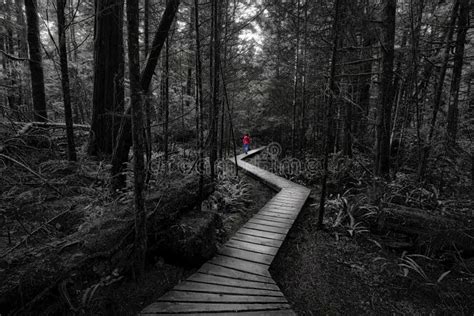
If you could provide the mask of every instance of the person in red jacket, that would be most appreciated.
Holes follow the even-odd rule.
[[[245,134],[243,138],[243,148],[246,155],[250,149],[250,145],[251,141],[249,135],[247,134]]]

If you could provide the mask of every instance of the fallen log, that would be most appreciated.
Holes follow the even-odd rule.
[[[376,221],[370,223],[372,230],[380,234],[393,233],[403,234],[413,240],[414,244],[418,247],[433,253],[449,249],[460,251],[463,256],[468,257],[474,255],[474,219],[469,217],[463,220],[459,220],[455,219],[428,211],[390,203],[385,205],[379,215]]]

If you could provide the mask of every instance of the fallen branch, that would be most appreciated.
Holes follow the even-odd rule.
[[[61,192],[38,173],[33,170],[24,164],[13,158],[4,154],[0,153],[0,158],[3,158],[8,160],[20,166],[28,171],[37,177],[45,184],[51,188],[55,191],[62,196],[64,196],[65,195]]]
[[[50,219],[46,222],[41,225],[33,231],[28,233],[29,235],[25,237],[18,243],[0,256],[1,259],[16,249],[25,242],[36,233],[43,229],[43,228],[63,215],[69,212],[73,209],[73,205],[66,210]]]

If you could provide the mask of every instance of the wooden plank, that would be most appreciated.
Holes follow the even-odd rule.
[[[261,219],[257,218],[258,217],[253,217],[247,222],[250,223],[258,224],[262,225],[274,227],[286,228],[290,228],[292,227],[292,223],[284,222],[278,222]]]
[[[266,212],[276,213],[284,215],[294,216],[298,215],[299,212],[296,210],[290,210],[286,209],[286,210],[279,209],[275,207],[263,207],[261,210],[261,211]]]
[[[222,294],[241,295],[250,295],[271,296],[278,297],[284,295],[279,291],[272,291],[260,289],[255,289],[230,286],[211,284],[189,281],[184,282],[180,283],[173,288],[174,291],[199,292],[210,293]]]
[[[232,240],[236,240],[243,241],[260,245],[275,247],[279,248],[281,246],[282,242],[281,240],[275,240],[257,237],[243,234],[236,233],[231,239]]]
[[[237,231],[240,233],[258,237],[260,237],[277,240],[283,240],[285,239],[285,235],[276,233],[266,232],[253,229],[249,229],[244,227]]]
[[[298,209],[296,207],[292,206],[290,207],[286,206],[282,206],[271,204],[267,204],[263,206],[262,209],[269,210],[267,209],[275,210],[283,212],[287,212],[296,213]]]
[[[227,303],[210,304],[205,302],[201,303],[165,302],[157,302],[150,305],[142,311],[142,315],[151,314],[177,313],[190,312],[196,313],[205,312],[226,312],[249,311],[262,311],[284,309],[289,309],[290,305],[283,303],[275,303],[263,304],[257,303],[253,304],[247,303],[225,304]]]
[[[270,216],[282,219],[289,219],[293,220],[296,219],[297,216],[295,215],[290,215],[286,214],[276,213],[270,211],[264,210],[262,210],[257,213],[257,214],[262,215]]]
[[[235,286],[247,288],[261,289],[275,291],[280,291],[279,287],[275,284],[273,284],[258,282],[250,281],[235,279],[223,276],[219,276],[201,273],[202,272],[197,272],[187,279],[187,280],[206,283],[224,285],[231,286]]]
[[[226,246],[221,249],[217,250],[219,254],[233,258],[236,258],[252,262],[259,263],[267,265],[270,265],[273,260],[274,256],[272,255],[266,254],[262,254],[245,250],[229,247]]]
[[[192,292],[174,291],[172,290],[164,295],[158,299],[158,302],[197,302],[220,303],[287,303],[286,298],[282,296],[278,297],[267,296],[247,295],[216,294],[214,293],[202,293]]]
[[[286,204],[274,202],[270,202],[266,204],[265,203],[264,208],[272,207],[273,208],[290,211],[293,211],[302,205],[302,203],[298,203]]]
[[[249,311],[239,312],[221,312],[213,313],[202,312],[197,315],[201,316],[217,316],[215,315],[224,316],[297,316],[295,312],[290,309],[285,309],[283,310],[265,310],[264,312],[260,311],[253,311],[247,312]],[[178,314],[161,313],[157,315],[164,316],[175,316]],[[196,315],[195,313],[190,313],[182,312],[177,315]],[[151,315],[149,314],[140,314],[143,315]],[[157,314],[152,314],[155,315]]]
[[[210,263],[205,263],[197,272],[206,274],[219,276],[223,276],[234,279],[241,280],[271,284],[276,284],[272,278],[248,273],[230,268],[224,267],[219,265],[215,265]]]
[[[281,234],[285,235],[288,233],[289,229],[288,227],[276,227],[264,225],[256,223],[247,222],[244,226],[246,228],[258,230],[268,232],[272,232]]]
[[[273,223],[277,223],[284,224],[292,225],[294,221],[293,219],[287,219],[279,218],[263,215],[259,213],[254,215],[253,219],[256,219],[266,221]]]
[[[278,248],[252,243],[231,239],[226,243],[226,246],[230,246],[231,247],[245,250],[250,251],[272,255],[274,256],[278,252]]]
[[[268,271],[268,266],[263,264],[255,263],[239,259],[222,256],[217,256],[212,259],[209,262],[213,264],[218,265],[225,267],[234,269],[240,271],[258,275],[270,278],[272,277]]]

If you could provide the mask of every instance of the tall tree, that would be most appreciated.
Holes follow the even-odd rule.
[[[199,159],[198,163],[199,175],[199,194],[201,199],[202,199],[204,176],[203,178],[204,166],[204,142],[203,121],[204,117],[203,108],[203,96],[202,73],[201,48],[200,38],[199,17],[199,0],[194,0],[194,4],[193,8],[194,12],[194,19],[195,41],[195,83],[196,87],[195,92],[196,114],[197,118],[197,130]]]
[[[334,135],[333,126],[334,116],[332,107],[333,107],[336,88],[336,67],[338,55],[338,50],[340,22],[340,16],[341,2],[345,0],[336,0],[334,5],[333,32],[333,38],[331,58],[331,63],[329,81],[329,101],[325,108],[324,127],[324,149],[323,172],[322,186],[318,218],[318,227],[323,229],[324,223],[323,224],[325,208],[325,203],[327,191],[328,170],[329,162],[329,154],[332,148],[332,144],[334,143]]]
[[[375,158],[375,174],[378,176],[389,177],[390,165],[390,140],[391,112],[393,97],[393,77],[394,55],[395,36],[396,0],[385,0],[382,18],[381,45],[382,53],[382,67],[380,96],[379,105],[377,109],[376,135]]]
[[[292,115],[292,133],[291,137],[292,155],[295,156],[296,146],[296,141],[297,119],[297,109],[298,89],[298,85],[299,81],[298,80],[299,60],[300,38],[300,0],[297,0],[296,29],[296,40],[294,56],[294,63],[293,86]]]
[[[220,21],[221,7],[218,0],[211,0],[212,15],[211,18],[212,19],[211,32],[211,66],[210,64],[211,72],[211,93],[212,95],[210,113],[210,170],[211,178],[215,179],[216,175],[215,164],[217,160],[217,154],[218,128],[218,124],[220,100],[219,77],[220,73],[219,69],[220,65],[220,30],[221,26]]]
[[[94,48],[94,80],[91,129],[88,150],[89,154],[95,156],[102,156],[112,154],[120,122],[119,115],[123,114],[124,104],[124,84],[123,80],[124,74],[123,29],[123,10],[124,0],[103,0],[99,1],[95,1],[95,10],[96,14]]]
[[[129,71],[130,85],[130,100],[132,119],[132,128],[134,167],[134,191],[135,213],[135,272],[136,276],[140,277],[144,275],[145,267],[145,258],[147,246],[146,221],[146,215],[144,203],[144,190],[145,176],[143,127],[144,119],[142,104],[142,92],[140,84],[139,45],[139,10],[138,1],[132,0],[127,0],[128,44]]]
[[[65,12],[66,0],[57,0],[57,14],[58,26],[59,48],[61,75],[61,79],[63,96],[63,100],[65,112],[66,129],[68,146],[68,158],[71,162],[76,160],[76,155],[74,138],[73,123],[71,104],[70,86],[69,81],[67,48],[66,37],[66,33]]]
[[[447,133],[448,143],[452,146],[456,143],[456,139],[458,127],[458,115],[459,93],[464,57],[465,44],[467,31],[469,27],[470,0],[460,0],[459,16],[457,26],[458,27],[457,32],[456,45],[454,57],[453,80],[452,78],[450,93],[450,100],[448,109],[447,126]]]
[[[32,95],[34,111],[34,119],[37,121],[43,122],[47,121],[46,98],[45,94],[44,79],[43,67],[41,49],[40,35],[37,6],[37,0],[25,0],[25,5],[27,21],[27,36],[29,51],[29,66],[31,74]]]

